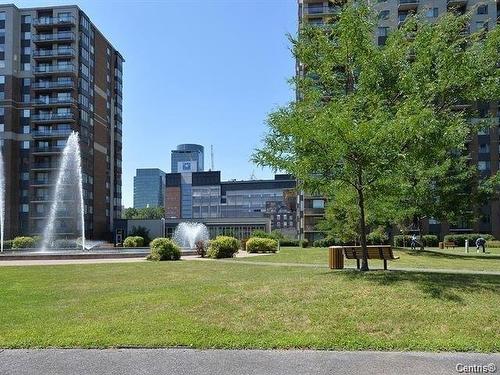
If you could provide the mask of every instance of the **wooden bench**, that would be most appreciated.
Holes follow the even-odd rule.
[[[452,241],[447,241],[449,242],[444,242],[444,247],[447,248],[454,248],[458,246]]]
[[[387,260],[394,260],[400,258],[394,255],[392,249],[390,245],[367,245],[367,259],[380,259],[384,261],[384,270],[387,270]],[[343,248],[345,257],[348,259],[356,259],[357,263],[357,269],[360,269],[360,260],[363,258],[361,246],[345,246]]]

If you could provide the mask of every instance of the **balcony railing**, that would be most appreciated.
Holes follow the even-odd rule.
[[[55,129],[53,130],[42,130],[34,131],[31,133],[33,137],[66,137],[70,135],[72,131],[71,129]]]
[[[50,180],[48,179],[37,179],[33,180],[32,186],[33,185],[46,185],[50,184]]]
[[[64,148],[64,146],[60,146],[55,145],[51,146],[45,146],[43,147],[39,146],[35,146],[33,150],[35,152],[44,152],[42,153],[49,152],[61,152]]]
[[[305,10],[306,14],[311,15],[333,14],[339,13],[341,11],[341,7],[337,6],[325,6],[321,7],[317,6],[313,6],[315,7],[306,7]]]
[[[46,114],[35,114],[31,116],[31,120],[34,121],[45,121],[64,120],[73,119],[74,117],[73,113],[50,113]]]
[[[407,4],[413,5],[417,5],[419,4],[419,0],[399,0],[398,2],[400,5]]]
[[[58,17],[43,17],[37,18],[33,20],[33,25],[36,26],[52,26],[59,25],[76,24],[76,22],[75,17],[71,16],[62,16]]]
[[[32,88],[35,89],[42,89],[61,88],[71,88],[75,85],[73,81],[42,81],[40,82],[35,82],[32,84]]]
[[[34,73],[46,73],[65,72],[75,72],[75,66],[71,64],[65,64],[63,65],[43,65],[35,66]]]
[[[46,34],[37,34],[33,35],[33,41],[37,42],[54,41],[71,41],[75,40],[75,33],[71,32],[58,32],[60,33]]]
[[[66,104],[71,104],[75,103],[75,99],[71,97],[63,97],[65,98],[59,97],[50,97],[48,98],[34,98],[32,102],[33,105],[45,105]]]
[[[32,169],[57,169],[58,167],[58,165],[54,163],[46,162],[44,163],[33,163],[32,165]]]
[[[49,49],[51,50],[43,49],[38,49],[34,51],[33,56],[36,57],[48,57],[69,56],[75,56],[75,50],[72,48],[60,48],[58,49]]]

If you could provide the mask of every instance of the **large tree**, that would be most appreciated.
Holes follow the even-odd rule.
[[[459,104],[491,99],[498,95],[498,72],[496,65],[500,48],[498,31],[468,35],[463,32],[469,20],[467,16],[446,15],[433,24],[413,16],[405,26],[392,32],[385,46],[375,46],[374,41],[376,22],[374,14],[370,7],[358,1],[347,3],[335,23],[321,27],[302,27],[297,38],[291,38],[294,54],[303,73],[297,76],[295,82],[299,100],[278,109],[267,117],[269,130],[263,141],[263,147],[252,156],[257,164],[292,173],[301,181],[306,190],[319,191],[328,196],[333,205],[346,202],[348,210],[354,205],[359,225],[359,238],[363,251],[362,270],[368,270],[366,241],[367,227],[367,208],[390,212],[401,191],[400,184],[405,183],[404,173],[408,160],[420,161],[425,153],[451,156],[464,154],[466,142],[471,130],[467,114]],[[352,195],[355,199],[344,199]]]
[[[151,207],[141,208],[135,209],[137,208],[126,208],[123,212],[123,218],[128,219],[160,219],[165,216],[165,212],[163,207]]]

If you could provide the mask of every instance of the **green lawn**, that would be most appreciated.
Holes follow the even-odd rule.
[[[1,267],[0,272],[0,348],[53,347],[115,347],[119,346],[160,347],[181,345],[202,348],[313,348],[346,349],[500,351],[500,277],[485,275],[462,275],[409,272],[380,272],[360,273],[352,270],[332,271],[323,268],[279,267],[211,261],[181,261],[177,262],[11,267]],[[318,254],[321,250],[307,249]],[[274,257],[284,257],[285,252]]]
[[[446,252],[428,251],[394,250],[395,255],[399,256],[400,259],[388,262],[388,268],[418,268],[451,269],[479,271],[500,271],[500,257],[486,254],[487,256],[481,254],[471,253],[466,255],[457,251],[454,253]],[[248,258],[240,258],[235,261],[248,261],[282,263],[290,263],[319,264],[328,265],[328,250],[325,248],[306,248],[308,249],[283,247],[279,253]],[[369,263],[372,268],[377,269],[383,268],[383,262],[379,260],[370,260]],[[355,260],[346,260],[345,264],[349,266],[356,266]]]

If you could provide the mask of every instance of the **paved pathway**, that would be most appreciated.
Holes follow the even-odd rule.
[[[346,374],[381,374],[385,375],[398,374],[452,374],[467,373],[464,366],[485,366],[480,373],[496,373],[491,371],[500,367],[500,354],[454,353],[386,352],[351,352],[299,350],[282,351],[242,350],[203,350],[181,349],[120,349],[92,350],[76,349],[50,349],[46,350],[5,350],[0,352],[0,375],[66,375],[79,374],[134,375],[138,374],[215,375],[231,374],[238,375],[271,375],[316,374],[323,375]]]

